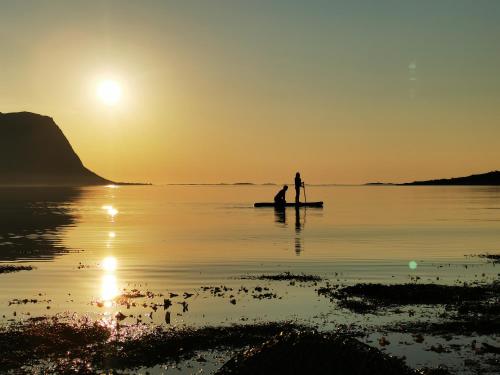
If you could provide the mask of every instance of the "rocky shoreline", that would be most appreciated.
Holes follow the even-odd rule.
[[[0,369],[4,372],[16,374],[34,373],[91,374],[110,371],[124,373],[170,365],[180,366],[191,361],[190,369],[200,369],[203,364],[213,361],[207,353],[223,351],[222,359],[214,363],[210,372],[220,374],[255,374],[334,373],[364,375],[389,374],[454,374],[454,366],[431,368],[408,363],[404,354],[406,347],[444,355],[455,354],[462,362],[459,373],[494,374],[500,372],[500,280],[444,284],[414,281],[410,283],[396,284],[361,283],[346,285],[320,276],[283,272],[278,274],[268,274],[240,277],[250,283],[237,288],[225,285],[200,287],[192,291],[163,293],[138,289],[124,290],[112,303],[123,310],[110,317],[97,319],[72,313],[50,315],[10,321],[0,327]],[[172,325],[169,318],[173,307],[181,303],[184,312],[188,311],[190,301],[196,297],[224,299],[234,305],[249,299],[256,300],[282,299],[274,289],[303,287],[304,293],[315,293],[320,298],[331,302],[333,310],[359,317],[356,324],[323,324],[298,320],[284,321],[248,321],[223,325],[202,326]],[[165,312],[165,324],[158,325],[142,318],[158,310]],[[13,299],[8,304],[46,303],[49,310],[51,300],[38,299]],[[152,312],[141,315],[124,314],[129,308],[141,308]],[[377,324],[370,323],[371,317],[376,317]],[[99,308],[102,301],[91,301]],[[445,359],[435,363],[448,363]]]

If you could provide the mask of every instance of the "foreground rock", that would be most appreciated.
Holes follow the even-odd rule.
[[[144,325],[121,326],[118,324],[113,328],[101,321],[92,322],[84,318],[69,321],[52,318],[35,318],[28,321],[0,328],[0,372],[9,370],[15,373],[32,373],[35,367],[42,373],[71,373],[88,374],[101,373],[111,369],[128,369],[140,367],[149,367],[181,359],[191,358],[196,351],[220,348],[234,349],[263,342],[283,331],[300,330],[305,328],[288,322],[254,324],[223,327],[213,327],[164,329],[160,327],[155,328]]]
[[[244,375],[263,374],[331,374],[354,375],[406,375],[415,375],[415,371],[406,366],[402,360],[389,356],[374,348],[368,346],[353,338],[334,334],[326,334],[314,332],[291,332],[278,335],[265,343],[256,347],[241,352],[235,356],[222,367],[217,374],[221,375],[238,374]]]

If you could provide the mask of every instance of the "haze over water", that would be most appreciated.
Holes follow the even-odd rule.
[[[107,317],[123,308],[111,300],[125,290],[137,289],[158,294],[191,292],[189,311],[183,312],[180,305],[173,305],[172,323],[211,324],[249,319],[267,320],[296,318],[307,321],[317,314],[330,312],[335,309],[325,298],[319,299],[312,289],[304,288],[287,289],[285,284],[271,287],[280,298],[270,301],[257,301],[243,296],[234,306],[225,299],[212,300],[198,290],[201,286],[226,285],[237,288],[243,285],[241,276],[286,272],[314,274],[346,283],[363,282],[406,282],[415,277],[433,281],[439,276],[442,283],[471,280],[484,271],[486,279],[496,277],[497,270],[476,258],[465,259],[465,255],[498,250],[500,235],[498,218],[500,189],[496,187],[406,187],[384,186],[307,187],[308,199],[325,201],[324,209],[287,209],[284,215],[271,208],[254,208],[252,202],[270,200],[277,186],[132,186],[115,188],[103,187],[52,190],[50,202],[42,207],[35,200],[40,189],[30,188],[25,189],[27,200],[15,199],[23,190],[3,190],[1,196],[33,211],[36,215],[12,216],[12,220],[28,220],[23,226],[40,234],[55,246],[52,256],[37,254],[40,244],[9,260],[35,265],[37,270],[2,275],[0,290],[0,313],[4,320],[26,318],[28,312],[34,316],[68,311]],[[58,227],[44,228],[28,225],[32,218],[55,211],[67,219]],[[51,300],[47,303],[8,305],[13,298]],[[19,238],[15,233],[3,234],[0,242],[20,241],[31,236],[25,231]],[[151,323],[164,324],[163,312],[150,317]],[[96,301],[105,301],[105,307],[96,305]],[[348,321],[353,316],[339,313]],[[473,264],[481,264],[480,270]]]

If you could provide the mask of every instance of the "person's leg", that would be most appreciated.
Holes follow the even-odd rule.
[[[300,188],[298,189],[296,189],[295,202],[298,203],[299,203],[300,199]]]

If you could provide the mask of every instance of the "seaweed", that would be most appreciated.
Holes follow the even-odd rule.
[[[496,283],[481,285],[455,285],[421,284],[412,283],[402,284],[367,284],[363,283],[340,288],[334,287],[322,287],[317,290],[318,294],[329,298],[333,300],[338,300],[343,301],[344,306],[349,307],[349,303],[344,302],[351,298],[359,298],[368,301],[372,307],[384,307],[400,305],[442,305],[449,304],[458,305],[467,301],[484,301],[497,295],[500,290],[500,283]]]
[[[260,280],[281,281],[286,281],[307,282],[318,282],[324,280],[320,276],[314,275],[308,275],[303,273],[301,274],[293,274],[289,272],[283,272],[283,273],[271,275],[246,276],[243,276],[242,279]]]
[[[144,366],[152,366],[193,356],[195,351],[219,348],[240,348],[246,345],[260,343],[281,332],[305,328],[291,322],[285,322],[193,328],[171,328],[157,327],[152,329],[143,325],[131,326],[120,326],[116,321],[114,327],[100,321],[92,322],[86,319],[81,319],[68,322],[55,318],[38,318],[0,328],[0,350],[3,354],[0,358],[0,369],[30,372],[30,366],[47,366],[55,373],[93,373],[98,370],[134,368]]]
[[[0,274],[7,273],[17,272],[22,271],[30,271],[36,268],[30,265],[26,266],[12,265],[6,264],[8,265],[0,265]]]

